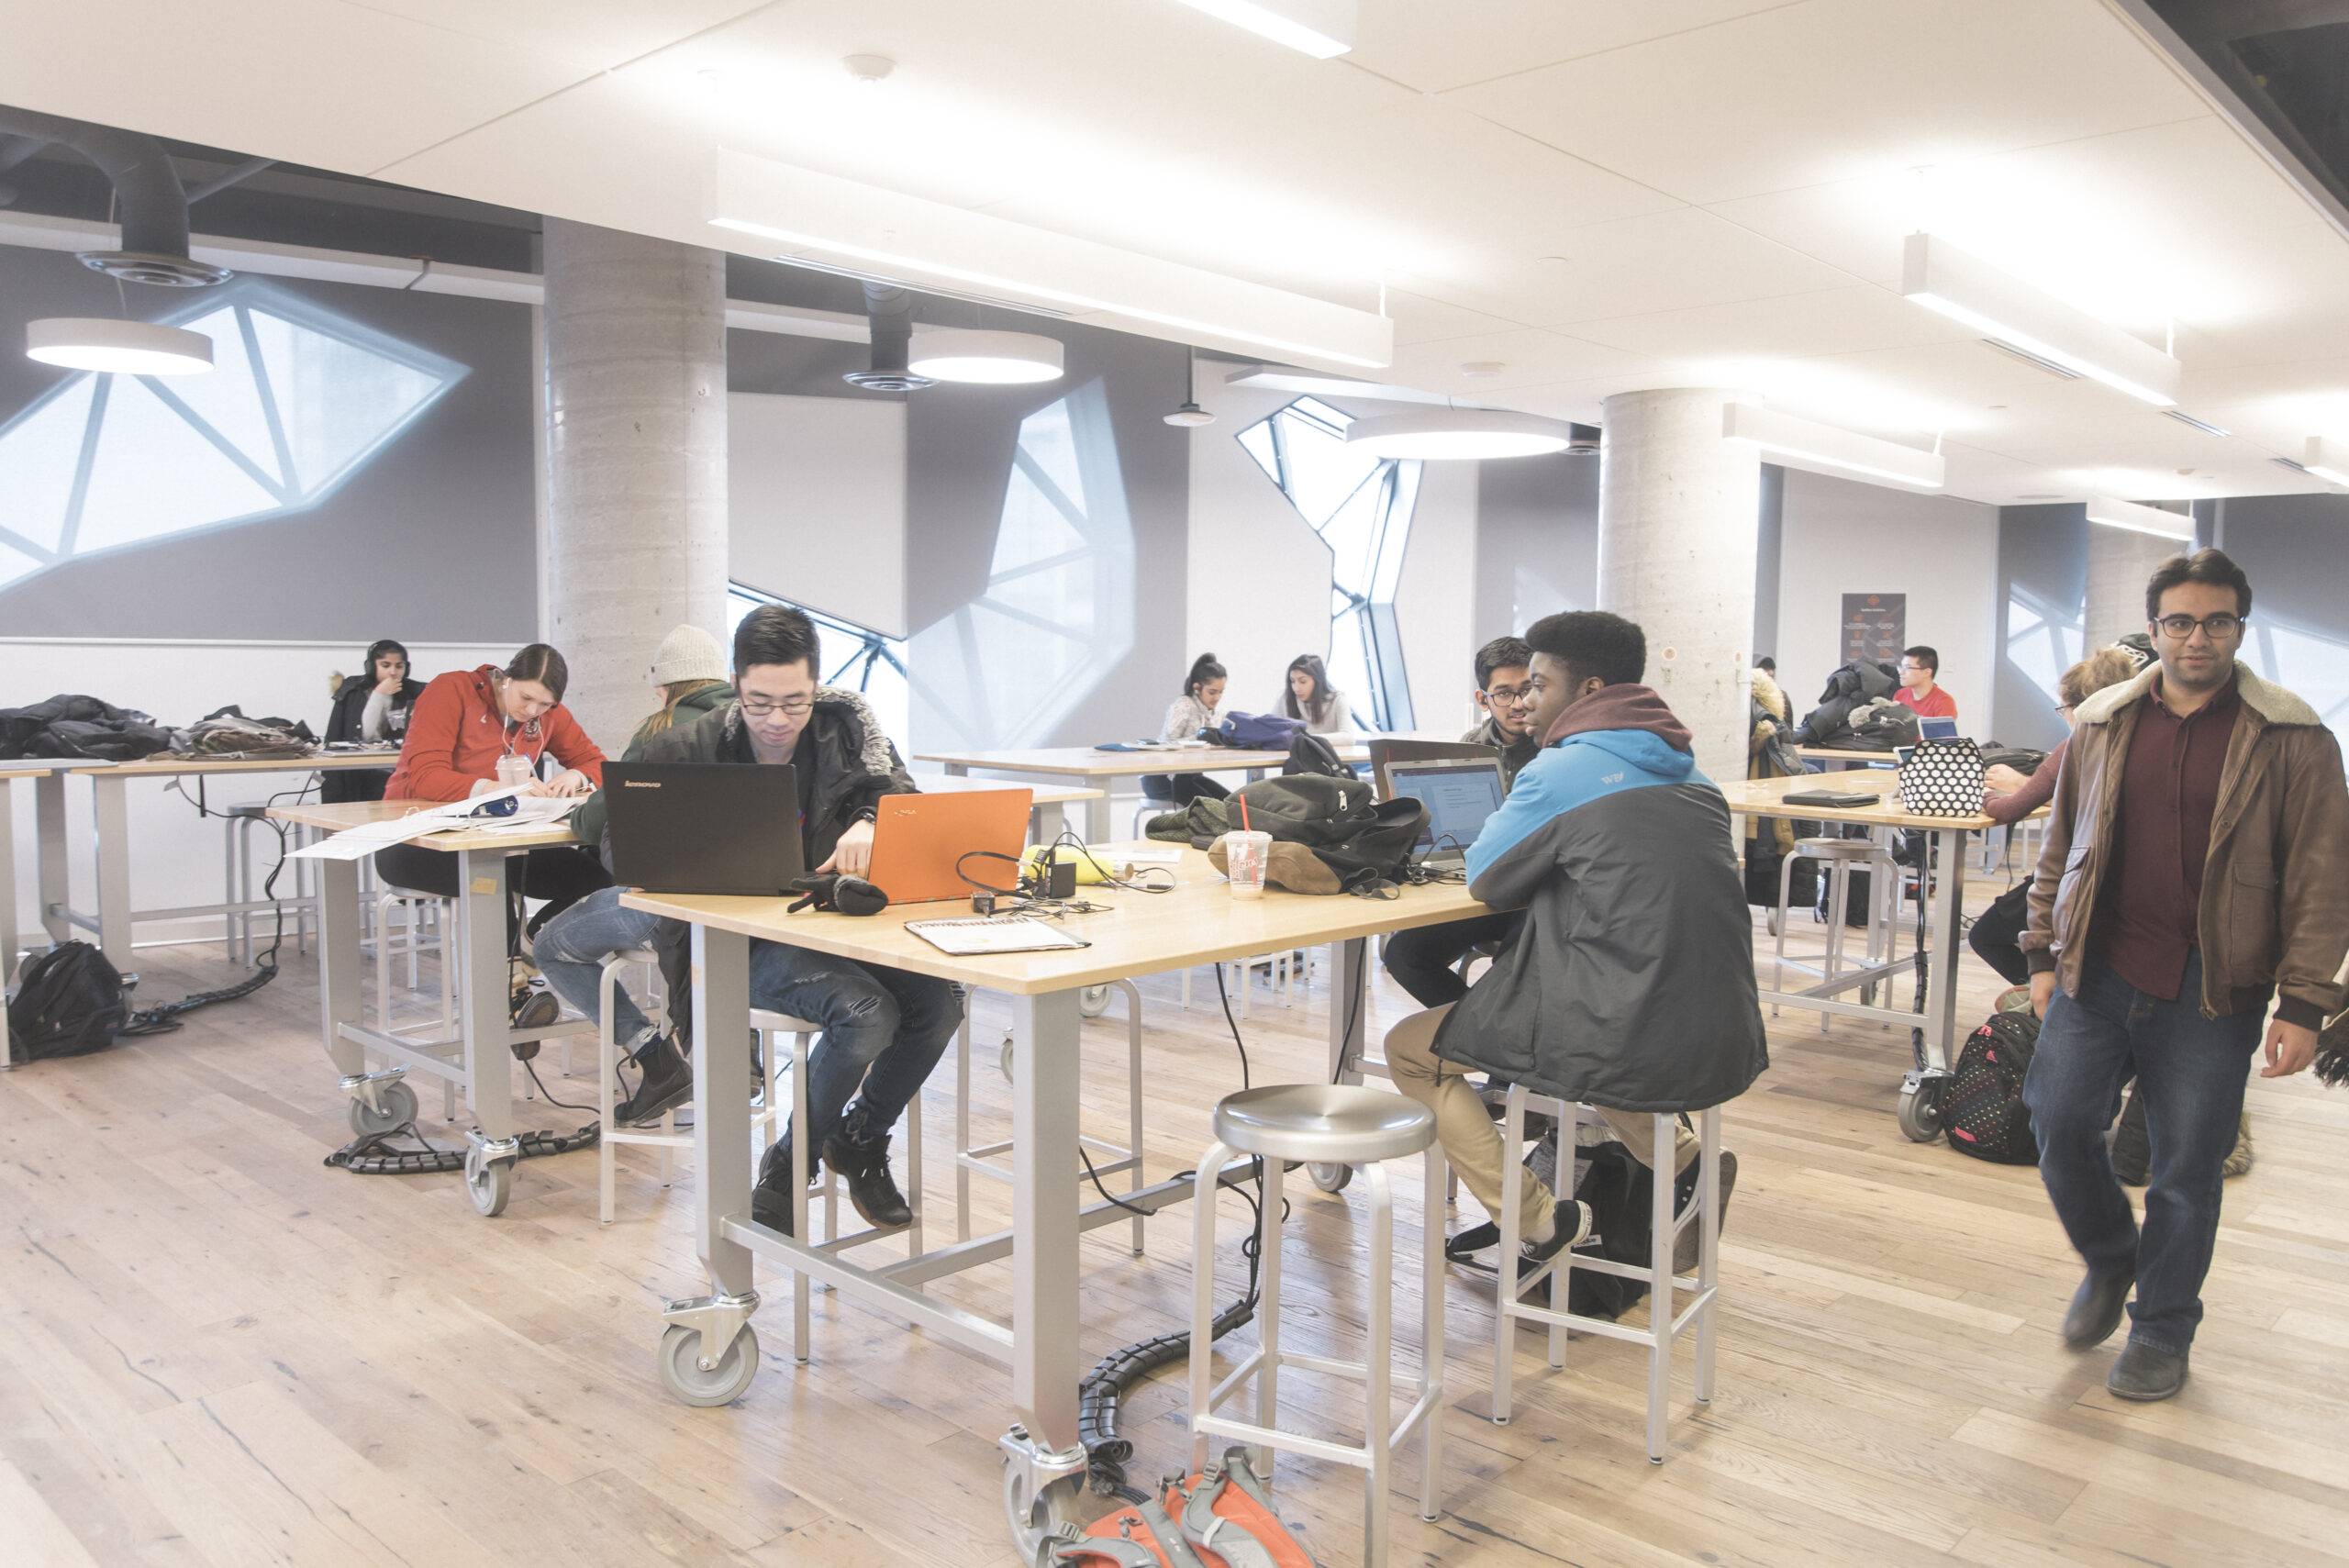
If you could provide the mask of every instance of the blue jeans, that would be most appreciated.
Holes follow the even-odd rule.
[[[876,1134],[894,1125],[944,1053],[963,1018],[962,988],[950,982],[764,940],[752,940],[748,960],[751,1005],[816,1023],[823,1031],[810,1058],[807,1095],[811,1152],[836,1129],[852,1096],[860,1097],[865,1124]]]
[[[615,952],[650,947],[660,917],[619,906],[622,888],[607,887],[576,901],[547,922],[535,940],[534,958],[554,992],[589,1019],[599,1018],[601,964]],[[636,1045],[651,1026],[643,1011],[622,985],[615,984],[613,1036],[625,1049]]]
[[[2201,1014],[2201,963],[2199,949],[2189,956],[2176,1001],[2165,1002],[2136,990],[2093,953],[2087,959],[2076,998],[2058,991],[2050,1004],[2024,1085],[2044,1184],[2071,1243],[2098,1276],[2134,1270],[2136,1287],[2131,1339],[2169,1354],[2187,1354],[2202,1315],[2199,1289],[2211,1260],[2221,1202],[2224,1162],[2236,1140],[2251,1057],[2261,1036],[2262,1016],[2257,1011],[2208,1019]],[[2145,1103],[2152,1159],[2142,1236],[2127,1194],[2114,1173],[2104,1135],[2120,1108],[2121,1089],[2133,1073]]]

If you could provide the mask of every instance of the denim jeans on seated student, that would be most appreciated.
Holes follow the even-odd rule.
[[[2049,1005],[2025,1086],[2043,1183],[2072,1244],[2094,1274],[2135,1271],[2131,1340],[2172,1355],[2187,1354],[2202,1315],[2199,1290],[2212,1256],[2221,1202],[2224,1162],[2235,1144],[2250,1062],[2263,1032],[2259,1011],[2206,1019],[2201,1014],[2201,958],[2198,948],[2188,957],[2176,1001],[2162,1001],[2130,985],[2092,952],[2086,962],[2076,999],[2058,991]],[[2128,1195],[2115,1175],[2104,1137],[2120,1107],[2121,1087],[2133,1073],[2146,1104],[2152,1158],[2142,1237]]]
[[[875,1136],[893,1126],[939,1062],[960,1025],[963,1010],[963,991],[951,982],[764,940],[753,940],[749,955],[749,985],[751,1006],[816,1023],[822,1032],[811,1057],[807,1091],[811,1152],[836,1129],[851,1098],[861,1099],[865,1125]]]
[[[609,887],[594,892],[570,906],[547,923],[535,940],[534,959],[557,995],[588,1018],[599,1018],[601,965],[614,953],[650,947],[660,917],[619,906],[623,888]],[[621,984],[615,984],[613,1038],[625,1049],[637,1048],[650,1027],[646,1015]]]

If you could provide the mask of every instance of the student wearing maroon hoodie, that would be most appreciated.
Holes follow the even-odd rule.
[[[438,675],[417,700],[396,768],[385,787],[384,799],[443,803],[466,799],[479,783],[495,785],[500,757],[520,755],[530,764],[532,795],[569,796],[600,788],[603,754],[562,705],[569,673],[562,654],[546,644],[523,647],[505,669],[490,665]],[[593,851],[567,845],[531,850],[522,860],[520,891],[545,902],[530,930],[589,893],[611,884]],[[458,894],[456,855],[404,843],[377,852],[374,864],[387,884],[452,897]],[[549,755],[561,766],[551,778],[541,776]]]

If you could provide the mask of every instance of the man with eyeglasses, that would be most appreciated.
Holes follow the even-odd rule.
[[[1425,1009],[1458,1001],[1468,988],[1455,970],[1461,959],[1478,946],[1508,941],[1522,923],[1522,913],[1514,910],[1392,933],[1384,941],[1382,962],[1389,975]],[[1475,654],[1474,702],[1485,719],[1462,736],[1463,742],[1492,747],[1499,751],[1505,788],[1513,784],[1519,771],[1541,751],[1528,726],[1533,700],[1531,646],[1521,638],[1504,636],[1487,643]]]
[[[1900,670],[1901,687],[1894,693],[1898,700],[1922,717],[1957,717],[1957,706],[1948,690],[1938,686],[1938,651],[1924,644],[1904,650]]]
[[[2236,660],[2253,595],[2243,572],[2220,550],[2165,561],[2148,582],[2147,607],[2157,663],[2078,703],[2021,937],[2042,1030],[2025,1085],[2044,1186],[2087,1272],[2063,1323],[2067,1344],[2084,1351],[2110,1338],[2134,1285],[2132,1334],[2106,1380],[2114,1396],[2138,1401],[2167,1399],[2183,1385],[2221,1213],[2223,1163],[2235,1145],[2247,1072],[2272,998],[2262,1077],[2286,1077],[2310,1065],[2321,1022],[2343,1008],[2342,959],[2349,947],[2349,800],[2338,743],[2308,704]],[[2132,1072],[2146,1106],[2152,1160],[2142,1231],[2104,1140]]]
[[[767,1151],[752,1196],[755,1219],[789,1234],[794,1222],[789,1184],[794,1140],[810,1139],[809,1173],[826,1162],[845,1180],[852,1204],[868,1223],[886,1229],[909,1223],[910,1208],[890,1173],[887,1153],[892,1128],[944,1052],[962,1019],[962,992],[950,982],[756,940],[750,952],[750,1004],[822,1026],[809,1065],[808,1128],[795,1128]],[[733,642],[734,699],[692,724],[656,734],[643,748],[646,762],[794,765],[805,859],[817,872],[863,877],[869,870],[879,799],[917,789],[877,717],[858,693],[818,684],[819,642],[813,623],[799,610],[772,604],[753,610],[738,625]],[[647,1120],[691,1095],[688,927],[618,906],[618,889],[582,901],[550,926],[538,945],[538,960],[557,991],[593,1017],[603,956],[648,945],[660,951],[675,1031],[658,1041],[623,1119]],[[643,1015],[616,988],[615,1036]]]

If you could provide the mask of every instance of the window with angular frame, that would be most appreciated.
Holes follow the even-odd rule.
[[[1345,442],[1352,417],[1312,397],[1300,398],[1237,434],[1242,446],[1330,550],[1332,591],[1329,666],[1332,684],[1348,693],[1358,717],[1371,728],[1402,731],[1415,725],[1395,604],[1422,469],[1417,460],[1378,459]]]
[[[727,643],[730,650],[732,631],[751,610],[766,605],[785,605],[805,613],[817,628],[819,644],[819,684],[856,691],[864,696],[888,735],[903,753],[908,746],[909,699],[905,642],[833,616],[761,593],[738,583],[729,584]]]
[[[2016,583],[2010,589],[2007,634],[2007,657],[2053,702],[2059,700],[2058,682],[2063,673],[2082,657],[2085,636],[2083,608],[2053,605],[2042,595]]]

